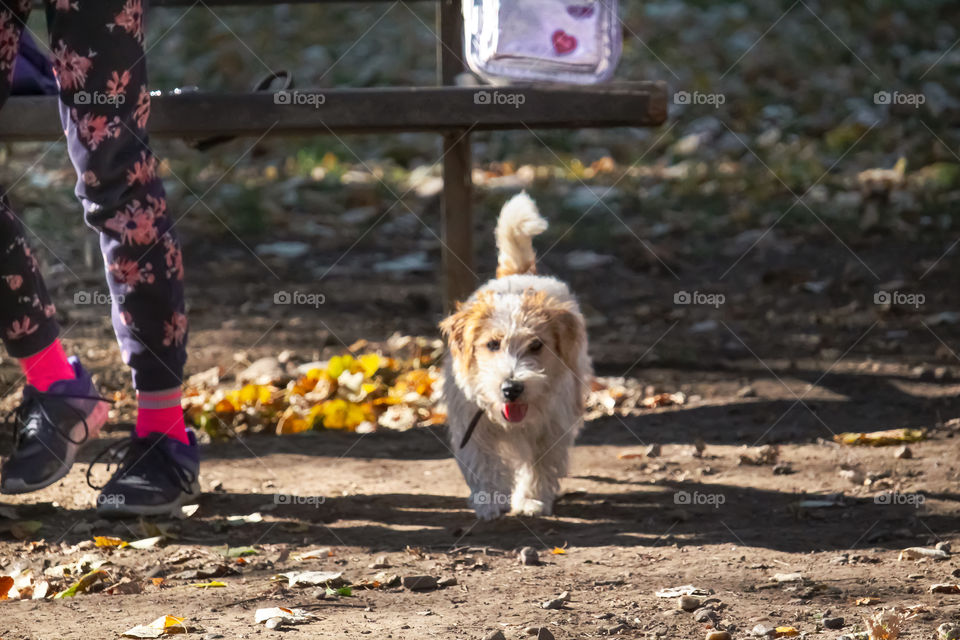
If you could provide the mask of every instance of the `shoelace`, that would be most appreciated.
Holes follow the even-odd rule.
[[[69,432],[56,428],[56,432],[67,441],[78,446],[83,443],[89,438],[90,430],[86,420],[87,416],[82,410],[66,401],[70,399],[94,400],[113,403],[113,401],[98,395],[68,394],[54,394],[46,392],[32,391],[29,396],[7,416],[7,424],[14,429],[14,450],[18,446],[23,436],[29,431],[29,417],[35,408],[39,409],[41,418],[54,425],[57,423],[50,414],[44,401],[51,399],[62,400],[64,405],[75,413],[84,427],[84,436],[78,440],[74,440]]]
[[[100,451],[93,459],[87,469],[86,480],[89,486],[96,490],[102,489],[104,485],[95,485],[91,478],[92,467],[106,457],[108,474],[116,462],[117,475],[122,476],[148,455],[155,453],[164,458],[162,468],[167,475],[178,485],[184,493],[190,493],[193,485],[197,478],[195,473],[185,467],[172,456],[167,449],[159,445],[155,440],[144,438],[135,438],[131,437],[112,444]]]

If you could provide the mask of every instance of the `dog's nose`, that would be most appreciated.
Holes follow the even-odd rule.
[[[504,398],[509,402],[515,401],[524,392],[524,386],[522,382],[515,380],[505,380],[500,388]]]

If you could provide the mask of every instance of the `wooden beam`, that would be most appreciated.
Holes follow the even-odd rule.
[[[469,129],[458,129],[443,133],[443,196],[441,208],[443,288],[445,312],[452,312],[456,302],[467,298],[476,286],[473,234],[472,187],[472,155]],[[440,0],[437,15],[437,31],[439,35],[437,47],[438,83],[447,86],[455,84],[456,76],[465,70],[462,41],[463,25],[460,0]]]
[[[147,8],[189,7],[196,4],[199,9],[205,5],[209,7],[219,7],[240,6],[244,7],[261,6],[267,7],[282,4],[342,4],[356,0],[149,0],[145,4]],[[34,0],[34,5],[38,8],[42,8],[45,4],[45,0]],[[396,0],[364,0],[368,2],[384,2]]]
[[[269,130],[271,135],[305,135],[329,133],[374,133],[412,131],[451,133],[472,127],[476,130],[543,128],[575,128],[630,126],[655,126],[664,123],[667,113],[666,86],[662,83],[642,82],[592,87],[451,87],[340,89],[317,91],[299,90],[285,103],[269,93],[245,94],[195,93],[153,98],[150,127],[151,136],[201,138],[223,135],[258,136]],[[62,136],[56,96],[11,97],[0,112],[0,141],[56,140]]]

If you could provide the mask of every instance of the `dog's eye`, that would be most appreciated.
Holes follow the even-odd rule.
[[[498,351],[501,346],[500,340],[490,340],[486,345],[487,349],[491,351]]]
[[[532,341],[529,347],[529,350],[534,353],[540,352],[544,344],[539,339],[535,339],[537,340]]]

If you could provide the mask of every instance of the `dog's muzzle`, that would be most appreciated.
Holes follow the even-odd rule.
[[[524,390],[524,384],[520,381],[510,379],[503,382],[501,386],[501,390],[503,397],[506,402],[515,402],[522,394]]]

